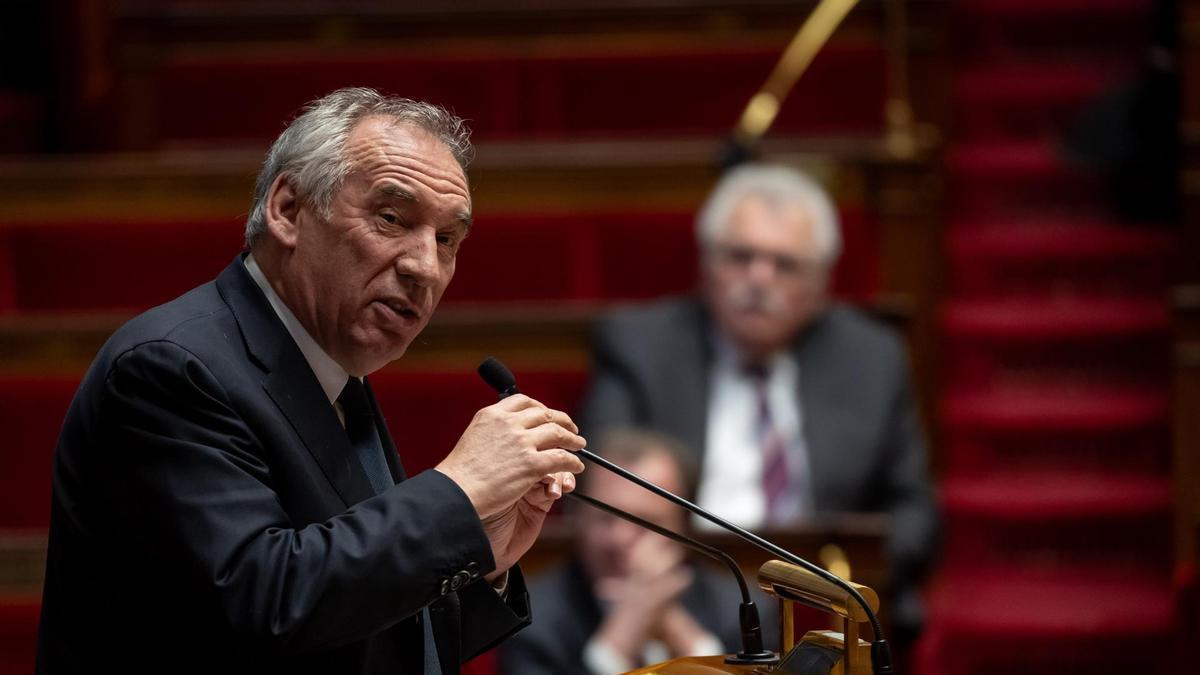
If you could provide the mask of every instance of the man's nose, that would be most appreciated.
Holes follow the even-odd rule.
[[[397,272],[402,276],[409,278],[420,286],[430,286],[436,281],[440,272],[440,267],[438,263],[437,240],[437,232],[432,228],[421,227],[413,229],[403,241],[403,250],[399,252],[396,261]]]
[[[750,261],[747,270],[748,277],[752,280],[761,283],[770,282],[775,276],[777,271],[774,259],[770,255],[756,254]]]

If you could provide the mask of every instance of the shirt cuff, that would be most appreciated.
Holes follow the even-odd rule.
[[[507,595],[509,576],[509,572],[506,570],[503,575],[491,583],[492,587],[501,599],[507,599]]]
[[[608,645],[597,639],[593,638],[588,641],[583,651],[582,659],[585,666],[592,675],[618,675],[632,670],[634,665]]]

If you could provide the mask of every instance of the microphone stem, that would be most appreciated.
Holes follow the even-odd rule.
[[[841,578],[738,526],[733,524],[613,463],[586,449],[581,449],[577,453],[585,459],[629,480],[663,498],[735,534],[758,547],[801,567],[843,588],[865,611],[871,624],[876,641],[881,641],[883,637],[882,628],[873,610],[858,591]]]
[[[752,601],[747,584],[735,560],[728,554],[714,547],[679,534],[634,515],[616,508],[579,492],[570,492],[567,496],[583,501],[591,506],[669,539],[682,544],[713,559],[723,562],[735,576],[743,599],[743,603],[751,603]]]

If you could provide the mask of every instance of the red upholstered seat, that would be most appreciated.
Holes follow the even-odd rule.
[[[54,451],[63,420],[80,379],[79,375],[61,376],[21,376],[7,375],[0,378],[0,427],[3,431],[5,441],[0,444],[0,529],[35,530],[46,528],[49,524],[51,475]]]
[[[496,394],[473,372],[405,372],[384,370],[369,378],[407,471],[411,475],[435,466],[454,446],[477,410],[497,402]],[[585,383],[586,373],[579,371],[541,371],[518,373],[521,390],[549,406],[572,412],[580,400]]]
[[[443,300],[447,303],[643,299],[685,292],[695,286],[697,260],[692,211],[616,211],[557,213],[478,213],[473,231],[460,250],[456,274]],[[242,220],[176,221],[166,218],[148,222],[93,222],[26,224],[0,227],[0,258],[13,261],[8,273],[0,266],[0,312],[135,311],[164,302],[214,277],[242,249]],[[846,246],[833,283],[840,295],[862,299],[878,290],[879,252],[873,220],[862,209],[851,206],[842,212]]]
[[[34,672],[38,621],[40,613],[40,597],[24,595],[0,595],[0,675],[27,675]]]
[[[301,104],[341,86],[368,86],[445,105],[470,121],[478,138],[609,136],[654,133],[727,133],[751,95],[771,71],[781,45],[763,45],[629,51],[608,49],[541,51],[506,48],[465,50],[438,54],[416,54],[385,50],[270,49],[176,54],[151,68],[152,137],[171,142],[264,141],[275,136]],[[878,44],[834,44],[821,53],[792,96],[805,104],[784,107],[775,127],[779,131],[863,132],[881,129],[885,73],[882,50]],[[857,82],[854,87],[837,86],[848,77]]]
[[[161,304],[214,277],[242,247],[243,222],[232,220],[188,221],[162,219],[145,222],[116,222],[46,223],[4,226],[0,231],[0,244],[12,261],[8,303],[0,311],[138,310]]]

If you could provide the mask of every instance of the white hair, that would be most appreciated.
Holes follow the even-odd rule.
[[[249,248],[266,229],[266,203],[271,186],[280,175],[288,175],[298,195],[310,202],[324,218],[328,219],[333,197],[352,168],[351,163],[343,154],[346,140],[359,121],[369,116],[383,116],[421,128],[440,140],[449,150],[465,173],[473,152],[469,137],[470,133],[463,121],[440,106],[404,98],[384,96],[371,88],[342,88],[308,104],[274,142],[266,157],[256,182],[255,193],[245,229],[245,244]]]
[[[744,164],[727,172],[711,193],[697,216],[696,226],[697,239],[705,250],[715,244],[738,206],[746,197],[759,197],[771,205],[795,204],[804,209],[811,219],[815,244],[819,261],[830,267],[837,259],[841,251],[842,241],[837,211],[831,198],[821,185],[800,171],[789,166],[762,164]]]

